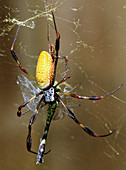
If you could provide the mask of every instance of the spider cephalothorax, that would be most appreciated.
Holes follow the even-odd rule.
[[[44,92],[44,99],[46,103],[54,102],[55,100],[55,98],[54,93],[55,95],[54,91],[54,87],[50,87],[49,89],[44,91],[43,94]]]

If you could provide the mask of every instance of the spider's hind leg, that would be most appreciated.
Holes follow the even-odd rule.
[[[18,65],[21,70],[30,77],[34,80],[36,81],[36,79],[26,71],[19,60],[19,59],[15,51],[14,50],[15,41],[16,41],[19,30],[21,26],[21,23],[18,28],[13,42],[11,48],[11,53],[14,59]]]

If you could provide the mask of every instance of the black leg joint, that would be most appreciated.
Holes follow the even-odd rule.
[[[56,39],[55,46],[55,50],[58,51],[59,51],[60,46],[60,42],[59,39],[60,41],[60,36]]]
[[[16,60],[19,60],[15,52],[16,51],[11,50],[11,53],[16,62],[18,61]]]
[[[31,150],[32,139],[30,135],[27,137],[27,139],[26,143],[27,149],[28,151],[32,151]]]

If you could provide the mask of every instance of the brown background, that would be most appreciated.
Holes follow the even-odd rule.
[[[16,77],[22,73],[14,61],[10,53],[11,44],[12,44],[19,21],[24,21],[29,18],[34,17],[29,21],[28,25],[33,21],[35,25],[34,30],[27,27],[21,27],[16,43],[15,49],[24,67],[33,75],[35,75],[35,67],[37,57],[42,50],[48,50],[46,17],[40,17],[44,10],[44,3],[40,0],[13,0],[9,1],[5,0],[0,0],[0,17],[1,15],[0,30],[0,169],[11,170],[31,170],[35,169],[52,170],[62,170],[66,169],[73,170],[119,170],[124,170],[126,167],[126,91],[125,83],[126,61],[126,1],[104,0],[94,0],[90,1],[86,0],[66,0],[62,5],[60,1],[48,1],[51,9],[57,7],[55,14],[56,21],[58,29],[61,35],[60,55],[69,56],[70,70],[71,79],[67,82],[73,87],[78,85],[75,92],[81,95],[102,95],[115,89],[124,82],[123,88],[112,96],[97,102],[89,101],[72,100],[73,103],[80,104],[74,111],[78,118],[83,123],[95,131],[100,134],[108,133],[110,129],[116,128],[116,132],[110,137],[99,139],[94,139],[86,134],[71,120],[67,116],[62,120],[55,121],[51,125],[50,132],[48,138],[47,150],[51,148],[52,150],[49,154],[45,156],[45,163],[36,167],[36,155],[29,154],[26,150],[25,144],[27,133],[27,124],[29,120],[30,114],[19,118],[16,115],[18,106],[24,102],[19,87],[16,83]],[[44,125],[41,117],[39,117],[33,127],[33,146],[34,150],[38,150],[39,140],[42,135]],[[59,62],[57,74],[57,80],[59,80],[64,69],[63,62]],[[55,36],[54,28],[50,27],[50,40],[54,44]]]

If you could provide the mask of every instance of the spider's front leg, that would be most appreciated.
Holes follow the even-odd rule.
[[[111,95],[120,89],[123,85],[122,83],[118,88],[111,92],[103,96],[80,96],[75,94],[71,94],[63,91],[59,89],[58,91],[62,93],[63,94],[68,95],[66,96],[71,96],[71,97],[80,99],[91,100],[99,100]]]
[[[22,114],[21,109],[24,107],[33,100],[40,95],[44,93],[43,92],[42,90],[41,92],[37,94],[30,99],[29,100],[18,107],[17,116],[19,117],[24,114],[27,112],[23,112]]]
[[[85,132],[94,137],[105,137],[111,135],[113,132],[114,134],[115,129],[112,129],[114,130],[109,133],[104,135],[99,135],[97,134],[89,128],[81,123],[79,121],[75,116],[73,112],[69,109],[68,109],[59,96],[60,103],[61,102],[65,108],[67,112],[69,117],[73,119],[75,123],[77,123]]]
[[[28,151],[31,152],[31,146],[32,142],[31,133],[31,127],[34,122],[35,122],[36,118],[36,113],[32,114],[32,115],[29,122],[28,129],[28,134],[26,142],[27,148]]]
[[[111,135],[113,132],[114,134],[115,129],[112,129],[114,130],[109,133],[104,135],[100,135],[96,134],[96,133],[86,126],[85,126],[78,121],[74,114],[71,110],[67,108],[68,110],[68,116],[74,120],[74,122],[78,124],[85,132],[94,137],[105,137]]]
[[[32,151],[31,150],[32,141],[31,134],[31,127],[34,122],[35,122],[38,111],[39,108],[43,99],[44,99],[44,95],[43,95],[38,104],[36,110],[35,108],[35,113],[33,113],[30,119],[28,127],[28,134],[26,143],[27,149],[29,152],[34,152]]]

